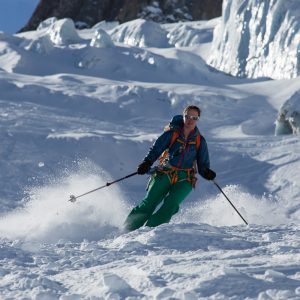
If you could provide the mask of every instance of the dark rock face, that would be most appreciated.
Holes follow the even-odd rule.
[[[35,30],[41,21],[51,17],[55,17],[59,19],[64,18],[71,18],[76,23],[78,27],[90,27],[103,20],[110,21],[118,21],[122,23],[138,18],[141,18],[163,23],[172,22],[198,20],[205,20],[217,17],[221,15],[222,7],[222,0],[132,0],[40,0],[39,4],[28,22],[20,31],[24,31]]]

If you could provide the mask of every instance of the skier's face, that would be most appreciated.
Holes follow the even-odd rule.
[[[194,129],[199,118],[199,116],[197,110],[191,109],[190,109],[185,113],[184,118],[184,125],[187,129],[191,130]]]

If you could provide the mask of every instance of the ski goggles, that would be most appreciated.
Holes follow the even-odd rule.
[[[191,120],[195,121],[199,120],[199,116],[184,115],[184,118],[188,120]]]

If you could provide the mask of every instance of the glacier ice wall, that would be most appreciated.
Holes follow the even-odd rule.
[[[221,21],[214,31],[214,36],[209,64],[218,69],[235,76],[256,78],[259,77],[269,77],[274,79],[293,78],[299,76],[300,70],[300,57],[299,53],[300,49],[300,9],[299,0],[224,0]]]

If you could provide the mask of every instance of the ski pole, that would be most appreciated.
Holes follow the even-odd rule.
[[[137,172],[133,172],[135,173],[132,173],[126,176],[116,180],[112,182],[108,182],[104,185],[102,186],[87,192],[78,196],[70,195],[70,197],[69,201],[73,203],[76,202],[77,199],[81,197],[96,191],[109,186],[115,183],[123,180],[133,176],[137,174]]]
[[[213,181],[212,179],[213,182],[217,187],[220,191],[225,197],[228,201],[238,214],[247,226],[248,224],[247,222],[236,208],[226,195],[221,188],[214,179]]]

